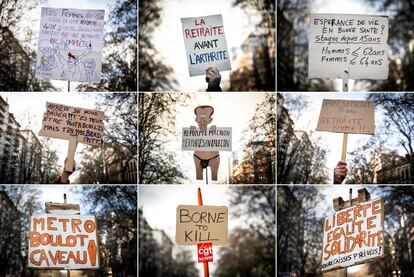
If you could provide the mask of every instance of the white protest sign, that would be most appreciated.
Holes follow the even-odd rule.
[[[375,105],[374,101],[345,100],[323,99],[323,101],[316,130],[319,131],[325,131],[343,133],[366,134],[375,134],[375,130],[374,109]]]
[[[211,15],[207,16],[186,18],[181,18],[184,39],[190,76],[205,75],[206,73],[206,69],[210,67],[215,67],[220,71],[229,70],[231,69],[230,58],[227,46],[222,17],[221,15]]]
[[[324,225],[322,263],[322,271],[327,271],[339,268],[347,267],[358,264],[364,263],[373,259],[384,257],[383,240],[384,216],[384,202],[382,198],[356,204],[356,205],[334,213],[333,215],[325,219]]]
[[[101,111],[81,108],[48,102],[46,104],[46,111],[43,116],[42,123],[42,128],[39,132],[39,136],[49,137],[53,138],[69,140],[71,136],[77,136],[77,142],[95,146],[102,146],[104,130],[104,113]]]
[[[384,16],[364,15],[330,14],[311,14],[310,19],[309,60],[309,78],[330,78],[353,79],[388,79],[388,48],[387,44],[388,36],[388,17]]]
[[[99,269],[99,255],[96,220],[94,216],[86,215],[35,214],[31,216],[30,221],[28,258],[28,267],[33,268],[73,269]]]
[[[41,13],[40,27],[36,68],[36,77],[40,79],[49,79],[73,81],[99,83],[102,64],[102,57],[104,26],[104,10],[64,9],[45,8],[43,7]]]
[[[228,241],[228,209],[224,206],[211,206],[179,205],[176,211],[176,235],[175,240],[178,245],[196,245],[200,243],[210,242],[214,245],[225,245]]]
[[[232,151],[232,127],[218,127],[214,130],[208,130],[204,131],[197,129],[186,128],[182,128],[182,150],[195,151]]]

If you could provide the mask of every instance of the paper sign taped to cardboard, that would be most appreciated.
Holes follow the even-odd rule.
[[[218,127],[214,130],[210,130],[202,131],[198,129],[182,128],[182,150],[195,151],[232,151],[232,127]]]
[[[388,17],[384,16],[366,15],[332,14],[311,14],[310,19],[309,60],[309,78],[373,79],[387,79],[389,70],[388,55]]]
[[[176,236],[175,240],[178,245],[196,245],[200,243],[210,242],[214,245],[225,245],[228,241],[228,209],[224,206],[211,206],[179,205],[176,211]]]
[[[208,16],[185,18],[181,18],[183,34],[190,76],[205,75],[207,67],[215,67],[220,71],[231,70],[230,58],[224,31],[223,20],[221,15],[212,15]]]
[[[97,232],[97,227],[95,217],[90,215],[70,215],[48,214],[36,214],[31,216],[30,221],[28,261],[28,267],[33,268],[71,269],[99,269],[99,254]]]
[[[67,9],[43,7],[41,13],[40,27],[36,65],[36,77],[40,79],[49,79],[73,81],[99,83],[100,79],[102,64],[102,56],[104,29],[104,10]]]
[[[358,264],[364,263],[371,260],[384,257],[383,233],[384,225],[384,200],[381,198],[357,204],[354,206],[341,210],[326,218],[324,224],[322,262],[322,271],[327,271],[339,268],[347,267]]]
[[[375,135],[374,108],[375,104],[374,101],[344,100],[324,99],[322,105],[320,114],[316,130],[319,131],[323,131],[343,133],[366,134]]]
[[[42,128],[39,133],[40,136],[69,140],[71,136],[76,136],[79,143],[95,146],[102,146],[104,130],[104,113],[101,111],[69,106],[48,102],[46,104],[46,111],[43,116],[42,123]]]

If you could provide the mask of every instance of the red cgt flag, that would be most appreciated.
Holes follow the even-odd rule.
[[[211,243],[201,243],[197,245],[198,261],[199,263],[204,262],[213,262],[213,244]]]

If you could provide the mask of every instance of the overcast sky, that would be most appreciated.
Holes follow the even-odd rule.
[[[198,186],[194,185],[156,186],[141,185],[138,192],[139,198],[139,205],[142,209],[144,216],[151,228],[163,230],[169,237],[174,244],[176,249],[188,249],[194,252],[193,259],[196,263],[200,273],[203,272],[202,264],[196,262],[196,246],[179,246],[175,245],[176,209],[178,205],[198,205],[197,190]],[[204,205],[222,206],[227,206],[229,217],[228,223],[229,235],[234,228],[239,227],[246,228],[247,226],[244,222],[231,216],[234,211],[230,205],[230,190],[229,186],[215,185],[203,185],[201,187],[203,202]],[[219,259],[218,247],[214,247],[214,260]],[[215,269],[216,263],[212,262],[210,265],[211,272]]]
[[[193,98],[192,102],[178,110],[176,117],[175,136],[170,136],[166,139],[170,142],[166,145],[167,150],[174,152],[177,156],[177,160],[184,173],[187,183],[198,184],[202,184],[206,181],[197,181],[195,178],[195,168],[193,158],[193,151],[181,151],[181,131],[183,127],[197,126],[195,119],[194,109],[200,105],[211,105],[214,109],[213,120],[211,124],[220,127],[232,127],[232,149],[235,153],[236,157],[242,158],[242,146],[241,141],[243,137],[242,131],[248,128],[248,122],[253,116],[257,105],[265,99],[266,93],[236,93],[193,93]],[[229,165],[232,159],[232,152],[220,152],[220,163],[218,176],[219,182],[225,180],[229,175]],[[212,177],[209,172],[209,179]]]
[[[100,95],[99,93],[68,93],[60,93],[56,92],[48,93],[7,93],[1,92],[0,96],[8,102],[9,106],[9,111],[14,114],[22,129],[31,129],[37,136],[42,126],[42,120],[43,114],[46,110],[46,102],[50,102],[83,108],[94,109]],[[67,154],[68,144],[68,140],[55,139],[51,139],[53,149],[57,151],[59,158],[58,164],[63,166],[63,164]],[[79,143],[76,151],[75,160],[79,165],[81,160],[81,155],[79,154],[86,145]],[[72,182],[76,177],[76,172],[69,178]]]
[[[256,16],[249,17],[241,8],[232,6],[233,0],[211,0],[207,1],[199,0],[160,0],[162,9],[161,16],[162,21],[160,26],[154,32],[152,41],[157,51],[165,64],[171,67],[174,71],[173,75],[177,80],[179,84],[177,89],[181,91],[194,91],[205,90],[207,86],[205,80],[205,76],[198,76],[190,77],[189,75],[186,54],[182,32],[181,18],[188,17],[195,17],[211,15],[222,14],[224,29],[231,60],[231,49],[240,47],[249,34],[255,31],[255,26],[260,18]],[[222,79],[222,83],[229,80],[230,71],[221,71]],[[232,64],[233,70],[237,68],[237,64]]]
[[[363,0],[315,0],[310,2],[310,13],[319,13],[354,14],[379,15],[384,15],[376,10],[374,6],[367,3]],[[342,80],[337,79],[334,80],[335,90],[338,91],[342,89]],[[351,92],[354,84],[354,80],[349,80],[349,87]]]
[[[366,100],[367,94],[361,93],[318,93],[314,92],[310,93],[294,93],[291,95],[307,95],[310,102],[309,107],[300,111],[300,117],[296,120],[296,114],[290,111],[293,121],[294,119],[294,129],[306,131],[308,134],[312,131],[316,131],[316,126],[318,121],[323,99],[337,99],[360,100]],[[330,178],[332,179],[332,175],[333,169],[341,158],[343,134],[339,133],[334,133],[321,131],[317,131],[315,135],[321,137],[321,147],[327,150],[327,159],[326,166],[327,166]],[[348,136],[347,153],[351,152],[357,148],[365,144],[369,139],[371,135],[349,134]],[[400,134],[396,133],[395,135],[390,137],[387,141],[386,147],[398,150],[400,154],[404,155],[405,153],[402,147],[399,146],[397,140]],[[377,106],[375,109],[375,127],[378,132],[378,127],[382,125],[384,118],[382,111]],[[351,157],[347,155],[348,163]],[[290,108],[286,105],[284,106],[288,108]],[[284,92],[282,95],[286,95]]]
[[[31,11],[28,15],[23,18],[19,25],[24,32],[21,31],[16,33],[17,38],[26,46],[37,50],[38,38],[40,26],[41,7],[59,8],[80,9],[96,9],[105,10],[105,28],[106,32],[110,32],[111,27],[108,23],[108,18],[110,10],[115,6],[117,0],[69,0],[71,1],[63,0],[40,0],[38,6]],[[67,81],[51,80],[51,83],[59,90],[63,91],[67,91],[68,87]],[[32,31],[34,35],[33,39],[28,45],[27,42],[26,33],[28,30]],[[71,91],[73,91],[76,86],[80,84],[79,82],[71,82]]]
[[[188,249],[194,252],[193,258],[196,263],[196,251],[194,246],[179,246],[175,245],[176,211],[177,205],[197,205],[197,185],[153,186],[141,185],[138,192],[139,196],[139,207],[142,207],[143,215],[152,229],[162,229],[168,236],[174,244],[176,249]],[[227,206],[229,209],[229,235],[235,227],[241,226],[245,227],[244,223],[240,220],[231,216],[233,211],[231,205],[229,204],[230,198],[229,194],[230,190],[230,186],[210,185],[201,186],[203,196],[203,204],[208,205]],[[362,188],[362,186],[331,185],[316,186],[326,200],[319,203],[315,210],[319,211],[318,216],[323,217],[333,213],[332,199],[336,197],[341,197],[345,200],[349,200],[349,189],[353,188],[353,198],[357,197],[357,190]],[[371,200],[382,197],[378,190],[374,190],[375,186],[364,186],[371,193]],[[214,247],[214,259],[216,260],[220,258],[218,254],[217,247]],[[209,264],[213,272],[216,265],[214,262]],[[202,273],[202,266],[197,263],[197,267]],[[359,268],[354,268],[351,270],[356,270]]]

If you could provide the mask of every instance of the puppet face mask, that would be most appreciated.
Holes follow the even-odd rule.
[[[213,107],[209,106],[198,106],[194,111],[196,115],[196,119],[195,120],[197,124],[198,122],[198,126],[200,130],[205,131],[210,123],[211,123],[213,119],[212,120],[211,116],[214,112],[214,111]]]

